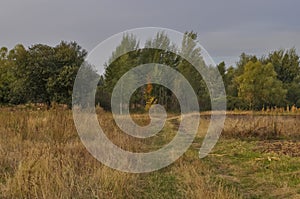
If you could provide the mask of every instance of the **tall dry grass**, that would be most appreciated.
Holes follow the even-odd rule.
[[[227,137],[240,138],[240,139],[247,138],[245,139],[253,138],[262,140],[269,139],[291,139],[298,140],[300,137],[299,127],[300,125],[300,115],[227,115],[224,128],[221,136]]]
[[[11,108],[1,108],[0,117],[0,198],[222,198],[238,198],[238,194],[230,188],[225,188],[212,180],[212,174],[207,166],[197,159],[197,150],[190,150],[181,158],[167,168],[150,173],[142,174],[133,174],[120,172],[109,168],[100,163],[91,156],[82,144],[76,132],[70,110],[57,109],[47,110],[39,110]],[[173,135],[172,126],[167,126],[161,134],[152,139],[144,141],[121,134],[120,130],[113,124],[111,114],[98,110],[99,116],[99,122],[111,140],[125,149],[133,151],[153,150],[171,139]]]

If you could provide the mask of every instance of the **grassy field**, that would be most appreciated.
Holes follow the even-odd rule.
[[[253,114],[231,114],[227,117],[221,138],[211,153],[204,159],[198,159],[198,152],[209,122],[209,115],[202,116],[198,134],[189,150],[178,160],[166,168],[151,173],[139,174],[133,174],[116,171],[101,164],[88,153],[80,141],[73,123],[72,112],[61,108],[46,110],[7,107],[0,110],[0,198],[165,198],[288,198],[300,198],[300,148],[299,135],[300,117],[296,114],[275,115]],[[114,124],[111,114],[98,109],[99,122],[112,142],[129,151],[150,151],[159,148],[168,142],[174,137],[179,121],[175,119],[168,122],[163,130],[152,138],[142,140],[128,136],[120,131]],[[141,124],[148,123],[147,118],[139,115],[133,115],[134,119]]]

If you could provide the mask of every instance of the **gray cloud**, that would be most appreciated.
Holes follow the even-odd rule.
[[[112,1],[106,0],[69,1],[49,0],[26,0],[22,1],[12,0],[2,0],[0,4],[0,18],[2,19],[0,35],[0,46],[12,47],[19,42],[27,46],[37,43],[45,43],[53,46],[63,40],[74,40],[88,50],[92,49],[95,45],[113,34],[132,28],[147,26],[157,26],[174,29],[183,32],[187,30],[193,30],[199,33],[201,43],[216,60],[223,58],[230,64],[244,51],[249,53],[262,54],[274,49],[295,47],[300,49],[300,26],[298,10],[300,2],[296,0],[281,1],[277,0],[266,0],[262,1],[256,0],[248,1],[232,0],[222,1],[213,0],[199,1],[195,0],[187,1],[176,0],[172,1],[147,1],[133,0],[129,1],[119,0]]]

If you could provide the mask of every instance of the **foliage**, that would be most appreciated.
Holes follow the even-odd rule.
[[[295,106],[300,107],[300,62],[295,48],[289,49],[281,49],[271,52],[266,56],[258,57],[244,53],[240,54],[240,59],[235,66],[226,66],[224,62],[219,63],[216,67],[208,66],[204,62],[201,50],[197,45],[198,34],[192,31],[184,33],[180,47],[173,44],[165,32],[158,32],[154,38],[150,38],[142,45],[133,34],[124,34],[122,41],[112,54],[106,65],[105,72],[100,78],[95,99],[97,103],[106,110],[111,110],[111,96],[113,89],[118,81],[126,72],[135,67],[144,64],[151,63],[155,64],[155,73],[159,76],[160,72],[159,68],[160,64],[167,65],[180,73],[187,79],[197,95],[201,110],[211,110],[210,97],[206,83],[197,70],[201,70],[209,74],[215,69],[219,70],[224,83],[227,97],[227,106],[229,110],[240,109],[260,109],[264,107],[280,107]],[[0,104],[44,103],[48,105],[54,103],[71,105],[73,85],[80,66],[84,63],[87,52],[75,42],[62,42],[54,47],[41,44],[33,45],[26,49],[23,45],[19,44],[10,50],[5,47],[0,48]],[[130,106],[131,111],[138,111],[150,108],[149,98],[155,99],[155,103],[159,103],[169,111],[178,112],[180,108],[176,96],[167,88],[161,85],[151,84],[152,89],[150,94],[145,98],[149,85],[144,85],[137,89],[131,97]],[[133,77],[130,82],[124,82],[123,86],[127,88],[140,80]],[[95,73],[92,66],[88,66],[85,73]],[[187,57],[194,59],[193,65],[186,60]],[[212,77],[209,83],[213,83],[215,77]],[[98,74],[95,79],[99,80]],[[218,100],[217,97],[211,100]]]
[[[260,109],[264,106],[272,106],[284,103],[285,96],[287,91],[282,87],[282,82],[276,78],[276,73],[271,63],[264,65],[258,61],[254,63],[251,61],[244,66],[244,73],[240,76],[237,77],[237,81],[239,85],[239,97],[245,101],[249,105],[250,109],[254,108],[255,109]]]
[[[154,38],[147,40],[143,49],[139,49],[139,43],[133,35],[124,35],[122,41],[113,54],[110,60],[111,63],[107,64],[107,65],[104,77],[104,89],[98,89],[102,91],[104,90],[107,92],[106,96],[110,96],[116,83],[123,74],[132,68],[139,65],[149,63],[157,64],[154,72],[158,75],[155,78],[159,77],[159,64],[166,65],[180,72],[190,83],[198,97],[199,103],[203,110],[209,109],[210,103],[208,92],[204,81],[198,71],[188,62],[180,56],[172,52],[181,51],[178,53],[186,57],[194,58],[193,59],[200,67],[205,68],[205,64],[201,55],[201,50],[196,44],[197,34],[193,32],[185,33],[180,50],[176,48],[174,44],[171,43],[169,37],[163,32],[159,32]],[[131,105],[132,109],[140,110],[140,107],[145,107],[148,111],[152,103],[150,101],[154,99],[158,103],[164,106],[168,110],[175,111],[179,111],[180,109],[176,96],[168,89],[161,85],[149,84],[137,89],[131,99]],[[131,51],[119,57],[117,57],[121,52],[125,52],[124,49]],[[151,94],[147,92],[147,88],[151,87]],[[130,86],[130,82],[126,82],[126,86]],[[154,77],[148,76],[149,80]]]
[[[294,81],[296,77],[300,76],[299,63],[299,57],[296,53],[296,50],[297,49],[293,48],[288,50],[281,49],[273,52],[269,54],[269,55],[266,59],[262,59],[264,63],[272,63],[276,72],[278,75],[278,79],[284,83],[290,83]]]
[[[87,52],[84,50],[75,42],[65,43],[67,42],[62,42],[55,47],[40,44],[34,45],[26,49],[21,45],[16,45],[8,54],[6,48],[1,49],[0,69],[1,73],[0,88],[0,103],[7,103],[18,104],[25,103],[45,103],[49,105],[52,102],[61,103],[70,105],[73,85],[78,69],[83,62]]]

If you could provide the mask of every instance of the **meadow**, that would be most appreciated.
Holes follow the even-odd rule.
[[[165,198],[274,198],[300,198],[300,135],[298,131],[300,124],[299,113],[295,112],[283,113],[279,111],[265,112],[229,112],[225,124],[221,137],[211,153],[203,159],[199,159],[198,152],[207,129],[209,122],[209,113],[202,114],[198,133],[192,145],[184,155],[171,165],[155,172],[139,174],[126,173],[114,170],[97,161],[85,148],[81,142],[74,125],[71,111],[63,107],[56,107],[48,110],[41,107],[1,107],[0,115],[0,198]],[[99,122],[109,139],[122,148],[131,151],[148,151],[157,149],[170,141],[174,136],[180,121],[176,119],[168,121],[162,131],[152,138],[142,140],[125,135],[114,123],[112,114],[97,108]],[[142,125],[149,122],[147,116],[136,114],[132,116],[134,120]]]

